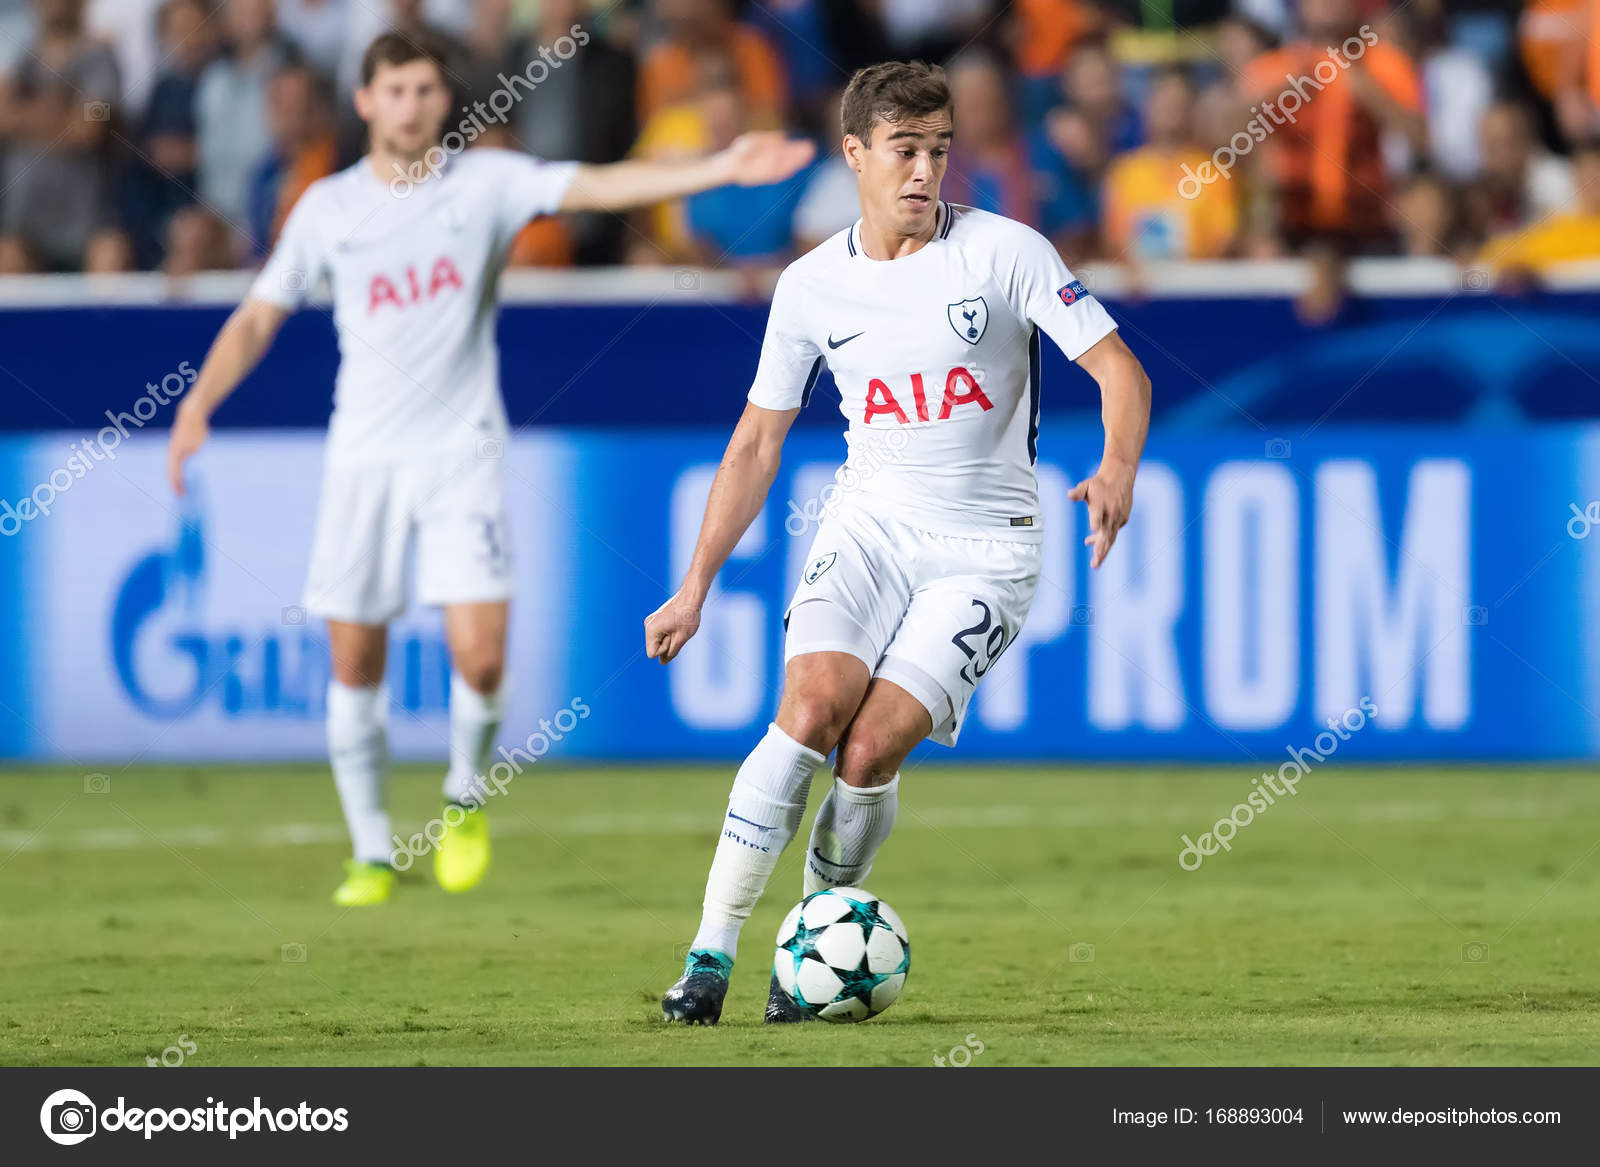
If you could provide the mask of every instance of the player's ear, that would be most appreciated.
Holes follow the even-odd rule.
[[[842,143],[842,151],[847,162],[853,170],[859,173],[861,168],[861,155],[865,153],[867,146],[861,139],[852,134],[845,134]]]
[[[353,96],[354,105],[359,117],[364,121],[370,121],[372,114],[372,96],[369,88],[364,86],[355,90]]]

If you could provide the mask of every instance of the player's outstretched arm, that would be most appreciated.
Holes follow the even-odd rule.
[[[721,152],[696,158],[671,161],[630,160],[606,165],[582,165],[578,170],[558,208],[563,211],[616,211],[648,206],[725,185],[760,186],[784,180],[809,163],[816,152],[813,143],[774,131],[745,133]]]
[[[263,357],[289,311],[259,298],[249,297],[237,308],[222,328],[207,355],[193,385],[178,408],[169,438],[168,460],[169,478],[175,493],[185,495],[184,465],[201,447],[209,435],[209,418]]]
[[[1078,483],[1070,493],[1070,499],[1087,503],[1091,533],[1083,542],[1093,547],[1091,567],[1099,568],[1131,513],[1134,480],[1148,431],[1151,401],[1151,383],[1141,364],[1116,332],[1111,332],[1082,354],[1076,362],[1096,380],[1101,390],[1105,446],[1100,466],[1092,476]]]
[[[666,663],[672,660],[699,628],[701,609],[716,576],[751,523],[759,515],[780,465],[782,444],[799,409],[773,410],[747,403],[713,482],[691,565],[677,593],[645,621],[646,653]]]

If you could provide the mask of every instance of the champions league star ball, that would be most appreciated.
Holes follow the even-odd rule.
[[[779,929],[773,969],[781,990],[800,1008],[821,1019],[834,1022],[858,1022],[882,1012],[896,1000],[902,990],[910,964],[909,939],[904,925],[894,909],[864,889],[843,887],[817,891],[792,909]]]

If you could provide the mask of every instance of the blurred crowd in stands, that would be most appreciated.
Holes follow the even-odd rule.
[[[626,220],[597,216],[536,222],[516,241],[514,265],[674,264],[773,267],[855,221],[855,181],[839,153],[838,97],[852,70],[875,60],[924,58],[948,69],[957,128],[945,197],[1027,221],[1051,238],[1070,262],[1310,256],[1335,267],[1353,255],[1414,255],[1531,274],[1565,259],[1600,258],[1600,0],[1008,0],[0,0],[0,271],[210,270],[256,265],[306,185],[358,159],[364,140],[350,100],[364,47],[380,31],[429,29],[449,42],[458,104],[493,110],[477,142],[590,162],[715,150],[746,129],[780,127],[817,137],[823,148],[811,170],[775,188],[718,190]]]

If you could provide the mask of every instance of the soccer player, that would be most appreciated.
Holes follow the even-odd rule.
[[[653,204],[726,184],[764,185],[787,177],[810,159],[812,146],[773,134],[746,135],[720,154],[672,163],[630,161],[601,166],[543,162],[515,152],[479,148],[449,156],[441,145],[475,139],[480,122],[464,119],[459,132],[441,135],[452,104],[441,49],[424,39],[386,33],[367,49],[356,107],[369,129],[369,153],[351,168],[314,183],[292,210],[269,261],[216,340],[176,417],[168,450],[173,489],[183,494],[183,465],[206,441],[210,416],[267,351],[278,328],[325,271],[330,276],[341,358],[304,605],[328,620],[333,672],[326,705],[331,766],[355,852],[334,900],[348,906],[388,900],[395,881],[389,820],[385,808],[387,624],[407,606],[407,551],[415,545],[420,601],[441,606],[453,664],[444,840],[435,851],[435,876],[447,891],[463,891],[479,883],[490,861],[482,776],[500,723],[510,581],[499,456],[508,427],[500,392],[494,335],[497,281],[512,239],[531,218],[563,211],[612,211]]]
[[[923,738],[954,746],[976,685],[1020,631],[1039,581],[1041,526],[1035,473],[1041,330],[1095,379],[1101,392],[1105,442],[1100,467],[1069,494],[1088,506],[1092,566],[1099,567],[1130,514],[1134,479],[1149,424],[1149,380],[1107,314],[1039,233],[1006,218],[939,200],[955,126],[943,71],[920,64],[887,63],[858,71],[842,103],[843,153],[857,177],[861,219],[788,267],[777,285],[755,381],[710,492],[695,554],[679,591],[645,621],[646,652],[669,663],[692,637],[713,579],[761,507],[776,475],[784,437],[827,363],[839,387],[848,451],[834,504],[821,525],[786,616],[785,684],[776,719],[737,772],[708,879],[701,922],[681,978],[662,999],[666,1019],[712,1025],[719,1020],[741,929],[802,820],[812,776],[836,749],[832,785],[816,816],[805,861],[804,892],[861,883],[896,820],[899,766]],[[772,979],[765,1020],[805,1020]]]

